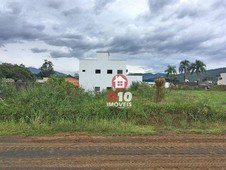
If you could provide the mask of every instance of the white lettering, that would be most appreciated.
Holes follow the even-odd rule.
[[[130,92],[126,92],[124,95],[124,101],[128,102],[132,100],[132,93]]]
[[[123,92],[118,92],[119,102],[122,102],[123,100]]]

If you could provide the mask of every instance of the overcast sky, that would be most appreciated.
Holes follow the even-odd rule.
[[[90,58],[95,57],[95,52],[99,50],[109,50],[112,58],[127,59],[129,72],[164,72],[168,64],[178,66],[181,60],[187,59],[192,62],[198,59],[203,61],[207,65],[207,69],[211,69],[221,67],[226,67],[226,0],[37,0],[1,0],[0,9],[0,61],[18,64],[40,68],[45,58],[53,62],[55,70],[72,74],[78,71],[79,64],[79,58]]]

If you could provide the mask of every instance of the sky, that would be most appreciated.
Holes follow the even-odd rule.
[[[138,72],[142,73],[149,72],[153,73],[164,72],[168,65],[173,65],[178,68],[180,61],[187,59],[193,63],[196,59],[203,61],[206,65],[208,70],[221,67],[226,67],[226,0],[37,0],[1,0],[0,9],[0,62],[6,62],[16,64],[23,64],[28,67],[30,66],[38,68],[42,65],[45,59],[52,61],[54,65],[55,70],[68,74],[73,74],[79,71],[79,59],[84,58],[95,58],[96,51],[109,51],[111,58],[127,59],[129,72]]]

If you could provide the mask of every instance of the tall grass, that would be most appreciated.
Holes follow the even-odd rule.
[[[12,122],[20,124],[29,124],[30,127],[38,128],[42,125],[46,125],[46,130],[50,126],[58,124],[63,129],[64,129],[60,122],[64,122],[65,127],[74,127],[70,130],[84,130],[97,132],[97,131],[113,133],[114,131],[129,132],[138,131],[140,132],[143,126],[148,127],[159,126],[166,127],[185,125],[191,124],[195,122],[200,122],[205,124],[209,122],[226,122],[226,108],[225,104],[226,98],[221,92],[200,90],[202,91],[176,90],[166,91],[164,99],[158,103],[155,102],[155,89],[144,83],[135,83],[127,90],[133,93],[132,107],[123,109],[106,106],[107,98],[107,92],[94,93],[90,92],[86,92],[82,89],[74,86],[68,82],[65,82],[63,78],[54,77],[44,84],[35,84],[34,86],[18,91],[12,90],[13,87],[2,86],[2,96],[5,96],[4,100],[0,101],[0,122]],[[144,127],[144,131],[148,131]],[[34,124],[36,126],[30,126]]]

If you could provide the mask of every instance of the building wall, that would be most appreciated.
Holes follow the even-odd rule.
[[[142,82],[142,76],[127,76],[128,82],[128,88],[132,83],[133,82],[137,82],[135,81]]]
[[[220,85],[226,85],[226,73],[221,73],[219,78],[218,76],[218,79],[217,84]]]
[[[97,52],[96,55],[96,59],[81,59],[79,63],[79,80],[80,86],[86,90],[88,90],[93,91],[95,87],[100,87],[100,91],[104,90],[108,87],[112,87],[111,81],[113,77],[117,74],[118,74],[117,70],[122,70],[122,74],[126,75],[126,60],[117,60],[111,59],[109,58],[110,54],[107,52]],[[102,73],[96,75],[95,70],[100,68],[101,72]],[[107,70],[112,70],[112,74],[107,74]]]

